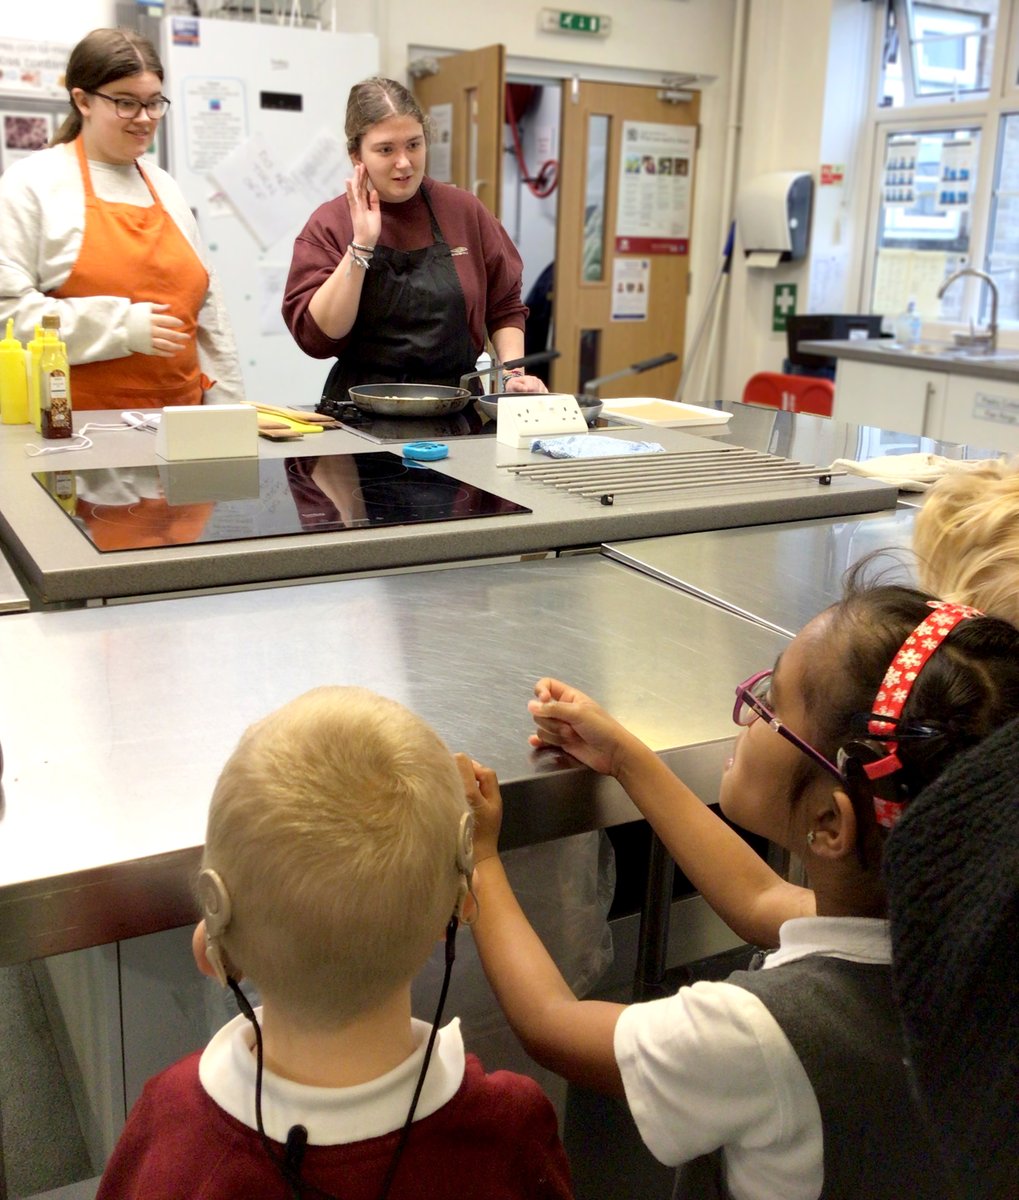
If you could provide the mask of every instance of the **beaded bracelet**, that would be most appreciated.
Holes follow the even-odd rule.
[[[349,246],[349,252],[354,263],[363,270],[367,270],[370,264],[368,258],[364,257],[362,252],[363,248],[357,246],[352,242]]]

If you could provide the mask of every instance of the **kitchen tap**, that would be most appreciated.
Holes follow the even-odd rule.
[[[968,334],[955,332],[953,339],[957,345],[967,345],[979,347],[989,352],[995,351],[998,326],[998,291],[995,281],[988,273],[966,266],[952,273],[941,285],[937,293],[937,298],[941,300],[950,285],[960,278],[969,275],[979,278],[986,282],[991,291],[991,309],[990,322],[985,330],[976,331],[970,318],[970,330]]]

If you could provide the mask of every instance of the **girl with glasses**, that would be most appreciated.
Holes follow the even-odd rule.
[[[147,157],[169,102],[163,93],[163,69],[152,43],[129,29],[98,29],[87,35],[71,52],[65,78],[71,110],[50,147],[18,160],[0,176],[0,323],[13,316],[17,337],[28,342],[45,315],[57,315],[70,362],[72,400],[76,409],[139,409],[214,401],[226,404],[244,398],[239,363],[226,310],[202,250],[195,218],[175,181]]]
[[[885,839],[910,803],[955,758],[1019,714],[1019,632],[1007,622],[900,587],[860,588],[851,581],[844,599],[815,618],[793,639],[773,668],[738,686],[735,715],[742,728],[720,786],[721,811],[733,822],[801,857],[811,887],[798,887],[779,876],[648,749],[588,697],[556,679],[539,680],[530,707],[537,729],[531,744],[563,749],[581,762],[618,780],[698,889],[724,919],[751,942],[778,947],[759,970],[739,971],[724,982],[698,982],[667,998],[628,1006],[575,999],[526,921],[507,882],[496,851],[501,805],[495,774],[475,762],[464,769],[465,785],[476,809],[476,889],[481,913],[473,931],[490,982],[515,1031],[535,1060],[574,1081],[625,1099],[648,1148],[664,1164],[681,1166],[677,1196],[755,1200],[942,1198],[958,1194],[922,1119],[910,1082],[893,994],[882,860]]]

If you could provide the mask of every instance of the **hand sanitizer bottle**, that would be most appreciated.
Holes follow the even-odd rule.
[[[920,339],[922,324],[921,319],[918,313],[915,298],[911,298],[908,303],[906,311],[896,318],[894,325],[894,336],[897,343],[902,346],[909,348],[915,346]]]

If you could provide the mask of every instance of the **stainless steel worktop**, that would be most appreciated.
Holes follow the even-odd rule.
[[[30,606],[29,598],[20,584],[14,572],[0,550],[0,615],[8,613],[28,610]]]
[[[952,343],[924,340],[918,349],[909,350],[900,348],[888,338],[799,342],[799,350],[807,353],[852,360],[888,367],[898,367],[1014,382],[1019,381],[1019,349],[1000,349],[996,351],[961,350]]]
[[[609,544],[602,549],[609,557],[791,637],[812,617],[839,598],[846,569],[861,559],[873,554],[873,577],[886,582],[914,582],[911,543],[915,509],[909,509],[848,519],[809,521]]]
[[[464,749],[497,769],[505,786],[507,848],[637,819],[636,811],[616,784],[528,745],[530,689],[543,673],[564,677],[595,696],[671,763],[706,801],[712,801],[731,738],[732,687],[754,668],[772,663],[785,638],[600,556],[589,555],[183,598],[133,605],[11,615],[0,621],[0,724],[6,761],[0,843],[0,964],[106,942],[187,923],[194,917],[189,885],[204,834],[205,813],[215,777],[241,731],[253,720],[311,686],[333,682],[365,685],[407,704],[435,726],[453,749]]]
[[[53,603],[148,595],[350,574],[596,546],[602,541],[877,510],[894,505],[894,489],[857,478],[835,478],[829,486],[803,480],[659,497],[633,499],[608,507],[513,477],[505,465],[546,459],[504,446],[489,438],[452,440],[448,459],[431,465],[439,471],[529,507],[533,513],[381,529],[368,529],[108,553],[99,553],[31,477],[32,470],[156,464],[153,436],[142,431],[95,432],[92,449],[38,458],[26,457],[26,445],[39,439],[27,426],[0,429],[0,536],[43,602]],[[378,448],[346,431],[330,431],[283,445],[260,442],[260,457],[362,452]],[[674,429],[605,431],[607,436],[658,441],[669,450],[705,451],[717,448],[717,441]]]

